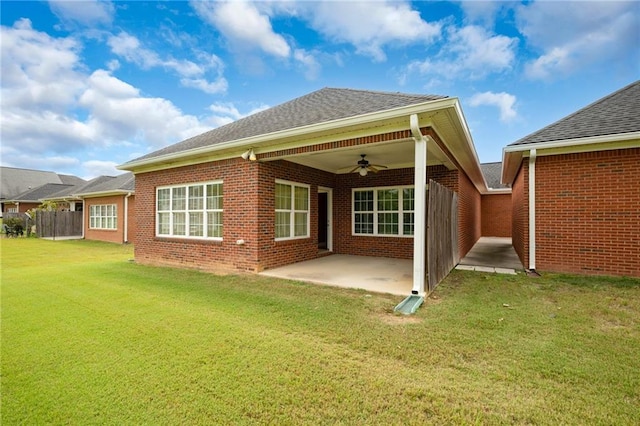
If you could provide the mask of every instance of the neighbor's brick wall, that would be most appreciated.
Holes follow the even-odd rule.
[[[482,236],[493,237],[511,237],[512,217],[512,209],[511,194],[486,194],[481,196],[481,232]]]
[[[475,243],[481,236],[481,196],[479,192],[464,172],[460,171],[458,173],[459,188],[458,193],[458,232],[459,238],[458,245],[460,258],[463,258],[471,249]]]
[[[536,161],[536,267],[540,270],[603,275],[640,276],[640,148],[538,157]]]
[[[87,240],[96,240],[122,244],[124,241],[124,196],[120,195],[114,195],[114,196],[91,198],[85,199],[83,214],[84,216],[84,224],[85,228],[84,237]],[[97,229],[90,229],[90,208],[94,205],[110,205],[112,204],[116,204],[117,224],[115,230]]]
[[[526,158],[517,174],[512,185],[512,244],[522,263],[525,269],[529,269],[529,261],[528,257],[529,249],[529,245],[528,206],[528,169],[528,164]]]

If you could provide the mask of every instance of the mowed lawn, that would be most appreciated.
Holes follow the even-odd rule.
[[[133,247],[85,241],[48,241],[26,238],[1,240],[1,424],[116,424],[315,424],[637,424],[640,418],[640,280],[547,275],[538,278],[453,271],[414,316],[394,315],[393,308],[403,298],[254,276],[218,276],[201,272],[142,266],[132,262]]]

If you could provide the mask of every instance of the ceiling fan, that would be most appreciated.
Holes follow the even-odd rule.
[[[382,168],[386,169],[388,167],[386,166],[374,164],[370,164],[369,161],[365,159],[366,154],[361,154],[361,159],[357,163],[358,165],[348,172],[350,173],[358,171],[361,176],[366,176],[369,171],[376,173]]]

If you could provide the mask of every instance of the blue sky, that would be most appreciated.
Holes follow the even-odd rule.
[[[122,173],[115,166],[152,151],[324,87],[333,87],[446,95],[459,98],[481,162],[501,161],[503,147],[640,78],[640,2],[570,2],[548,1],[507,2],[311,1],[210,2],[196,1],[1,1],[1,162],[3,166],[41,169],[88,178]]]

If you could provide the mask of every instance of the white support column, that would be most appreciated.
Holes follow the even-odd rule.
[[[410,116],[410,127],[415,141],[414,178],[414,239],[413,262],[413,285],[412,294],[425,294],[425,286],[426,270],[425,266],[426,228],[426,192],[427,176],[426,172],[427,158],[427,138],[422,135],[419,126],[418,117],[415,113]]]
[[[536,208],[535,203],[536,199],[535,194],[535,165],[537,153],[535,149],[530,150],[529,163],[529,173],[528,180],[529,188],[528,192],[529,206],[529,270],[535,271],[536,267],[536,240],[535,236],[536,228]]]

